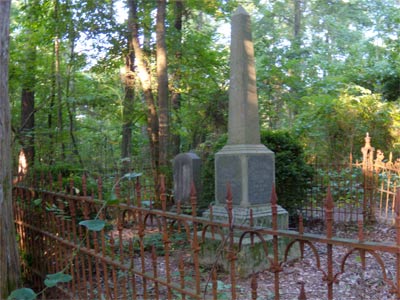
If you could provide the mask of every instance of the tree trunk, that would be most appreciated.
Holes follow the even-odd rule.
[[[294,0],[294,26],[293,28],[294,40],[298,45],[296,46],[299,46],[301,35],[301,19],[302,15],[301,6],[301,0]]]
[[[33,166],[34,162],[34,154],[35,150],[34,143],[34,130],[35,96],[35,75],[36,53],[35,47],[28,47],[26,56],[25,67],[25,73],[22,80],[21,105],[21,134],[20,139],[25,157],[26,158],[27,168]]]
[[[22,89],[21,96],[21,124],[19,140],[22,146],[22,151],[26,161],[26,166],[25,173],[20,175],[25,175],[29,168],[33,166],[35,153],[34,123],[35,115],[35,88],[36,66],[36,57],[37,55],[33,37],[35,33],[29,30],[25,33],[28,37],[28,41],[24,56],[24,71],[21,82]],[[38,5],[37,1],[31,1],[28,5],[28,16],[29,20],[33,25],[37,20],[37,14],[31,13],[34,9],[37,9],[36,5]]]
[[[78,142],[75,136],[75,122],[76,108],[74,103],[70,104],[68,100],[74,88],[74,77],[73,66],[75,59],[75,50],[76,36],[74,27],[71,23],[70,27],[69,38],[70,50],[69,63],[67,67],[66,93],[66,97],[67,101],[66,101],[69,123],[69,133],[71,140],[73,148],[73,153],[76,159],[78,159],[81,168],[84,168],[84,164],[79,152]]]
[[[176,33],[175,46],[176,44],[175,55],[176,63],[177,67],[175,71],[172,75],[172,79],[171,81],[173,84],[172,88],[171,101],[171,105],[172,111],[174,118],[173,124],[175,124],[175,128],[181,125],[181,121],[179,116],[179,112],[181,105],[181,96],[178,85],[179,85],[181,77],[180,65],[182,54],[182,29],[183,7],[183,0],[177,0],[175,3],[175,22],[174,26],[177,34]],[[180,143],[181,141],[179,133],[171,133],[171,141],[170,146],[172,149],[172,156],[179,154],[180,150]]]
[[[6,299],[12,290],[13,290],[19,285],[20,271],[20,267],[16,241],[15,238],[15,229],[13,220],[12,197],[12,175],[11,142],[11,135],[10,110],[8,94],[8,67],[9,53],[8,49],[9,45],[9,25],[11,0],[2,0],[0,3],[0,162],[1,160],[0,169],[0,299]]]
[[[62,101],[62,95],[61,76],[61,72],[60,67],[61,63],[60,48],[60,32],[58,24],[59,20],[59,0],[55,0],[54,7],[55,7],[54,12],[54,21],[56,25],[54,44],[55,80],[55,84],[56,90],[55,88],[57,107],[57,125],[58,141],[61,146],[61,158],[64,162],[65,158],[65,146],[63,138],[63,124]]]
[[[134,50],[138,76],[140,81],[147,107],[147,128],[150,144],[152,161],[153,177],[156,188],[155,191],[158,195],[159,169],[159,126],[158,115],[153,94],[150,74],[145,61],[145,56],[144,52],[140,46],[139,39],[138,21],[137,12],[138,9],[136,0],[129,0],[128,2],[132,17],[132,47]]]
[[[122,74],[122,78],[125,90],[125,95],[123,103],[122,122],[123,122],[122,129],[121,157],[122,161],[122,174],[129,173],[132,167],[131,158],[133,115],[134,109],[135,87],[135,55],[132,42],[133,38],[133,28],[135,20],[133,18],[136,14],[133,12],[134,6],[130,4],[129,8],[128,21],[128,53],[125,57],[125,61],[124,74]]]
[[[159,163],[161,168],[167,167],[168,161],[168,146],[169,134],[168,136],[169,128],[169,111],[168,88],[167,56],[166,48],[165,35],[166,0],[158,0],[157,10],[156,33],[156,50],[157,72],[157,79],[158,83],[157,87],[158,91],[159,121],[159,143],[160,147],[159,156]]]
[[[131,50],[132,40],[131,35],[128,39],[129,48],[129,52],[125,58],[125,68],[123,76],[124,85],[125,91],[125,95],[123,103],[122,122],[123,120],[122,131],[121,156],[122,162],[122,174],[128,173],[131,169],[131,158],[132,136],[133,117],[134,105],[134,96],[135,98],[134,89],[135,80],[134,71],[134,62],[135,58],[132,48]]]
[[[34,106],[35,98],[34,87],[26,85],[22,88],[21,103],[21,135],[20,140],[22,145],[22,149],[24,153],[26,159],[27,167],[28,168],[32,167],[34,163],[34,154],[35,150],[34,143]],[[33,81],[29,85],[33,85]],[[29,170],[27,169],[26,172]]]

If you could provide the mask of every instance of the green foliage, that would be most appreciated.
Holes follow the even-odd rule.
[[[313,128],[312,132],[303,133],[308,154],[313,153],[314,145],[321,146],[325,143],[329,149],[337,148],[337,153],[329,153],[322,159],[336,159],[341,149],[348,158],[350,146],[357,146],[357,137],[361,141],[366,132],[350,131],[348,135],[354,142],[340,138],[336,140],[334,131],[347,133],[346,128],[338,127],[338,122],[350,122],[353,116],[338,120],[339,116],[334,115],[341,104],[336,103],[346,88],[352,84],[369,90],[375,99],[375,103],[383,103],[397,100],[399,95],[398,82],[400,72],[399,65],[400,60],[398,39],[392,33],[400,17],[399,4],[395,1],[386,1],[384,6],[381,0],[363,1],[345,1],[325,2],[314,0],[301,2],[299,14],[296,14],[294,1],[284,0],[268,3],[258,2],[258,6],[254,13],[253,29],[257,67],[257,80],[261,111],[266,125],[272,128],[287,128],[292,131],[305,127]],[[386,141],[389,147],[393,145],[390,135],[399,140],[399,131],[388,130],[372,123],[367,125],[376,131],[374,136]],[[325,117],[333,123],[327,127],[316,124],[314,116],[319,113],[314,110],[313,106],[332,111],[330,116],[327,110]],[[294,15],[300,18],[299,28],[295,31]],[[396,113],[389,113],[384,119],[396,117]],[[340,119],[349,107],[344,104]],[[325,153],[321,149],[316,149],[318,155]],[[331,130],[331,134],[324,135],[326,130]],[[379,120],[377,115],[372,122]],[[400,107],[397,102],[394,107]],[[309,112],[306,117],[303,112]]]
[[[157,255],[161,256],[165,255],[165,242],[163,239],[163,234],[161,233],[153,233],[145,236],[143,241],[145,250],[150,251],[154,247]],[[188,246],[186,233],[178,233],[174,232],[174,234],[169,236],[169,246],[171,251],[173,251],[181,249]]]
[[[263,130],[261,133],[261,142],[275,153],[275,174],[276,190],[278,198],[278,204],[288,210],[291,217],[294,217],[297,213],[297,209],[300,208],[306,197],[306,191],[309,182],[312,176],[313,170],[306,162],[303,148],[297,139],[287,131],[273,131]]]
[[[385,151],[391,147],[393,138],[392,135],[393,118],[394,112],[399,111],[390,103],[385,103],[381,101],[379,96],[364,88],[353,84],[349,84],[336,95],[323,94],[303,97],[302,100],[303,105],[299,113],[295,123],[294,130],[306,147],[308,157],[321,163],[340,163],[348,161],[350,154],[356,158],[361,156],[360,150],[364,143],[364,138],[367,132],[372,136],[374,146]]]
[[[106,223],[102,220],[95,219],[93,220],[87,220],[79,222],[79,226],[80,225],[87,227],[88,230],[95,231],[100,231],[104,228]]]
[[[323,165],[319,166],[317,165],[314,170],[313,182],[311,187],[312,189],[308,199],[314,205],[322,207],[326,199],[327,187],[330,187],[332,197],[336,207],[338,208],[345,207],[349,205],[356,207],[361,204],[356,202],[363,199],[364,189],[362,185],[363,181],[362,168],[350,168],[346,166],[341,166]]]
[[[57,272],[59,273],[51,274],[47,274],[44,282],[47,288],[48,287],[53,287],[57,285],[59,283],[66,283],[71,281],[72,280],[72,276],[68,274],[65,274],[61,272]]]
[[[26,288],[23,288],[15,290],[8,296],[7,300],[35,300],[37,296],[37,295],[32,289]]]
[[[199,152],[202,159],[202,172],[201,176],[202,180],[202,197],[199,201],[198,205],[200,209],[207,208],[210,203],[214,202],[215,198],[215,159],[214,157],[217,152],[223,148],[227,141],[227,134],[223,134],[219,136],[211,135],[204,143],[199,146]]]

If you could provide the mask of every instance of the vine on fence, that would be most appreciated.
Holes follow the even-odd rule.
[[[112,188],[111,192],[111,196],[109,200],[105,201],[93,219],[80,221],[79,225],[86,227],[87,230],[85,235],[72,255],[71,258],[65,267],[59,272],[52,274],[47,274],[44,282],[45,288],[40,291],[39,293],[35,293],[32,289],[28,288],[22,288],[12,291],[7,300],[35,300],[40,295],[44,293],[47,289],[55,286],[60,283],[67,283],[72,281],[73,277],[71,275],[63,273],[71,266],[73,262],[75,257],[79,252],[81,247],[85,242],[89,232],[90,231],[98,232],[104,229],[106,222],[99,219],[101,213],[107,205],[117,204],[118,200],[114,191],[119,182],[124,179],[132,180],[142,175],[141,173],[136,173],[128,173],[123,176],[116,182]],[[35,205],[39,205],[41,203],[41,199],[37,199],[33,201]]]

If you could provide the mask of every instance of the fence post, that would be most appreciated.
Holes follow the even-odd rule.
[[[230,184],[228,182],[227,187],[227,194],[226,201],[228,214],[229,228],[229,238],[228,253],[227,257],[230,262],[230,269],[231,291],[231,299],[234,300],[236,299],[236,291],[235,286],[236,288],[235,262],[236,258],[234,246],[234,235],[233,212],[233,200],[231,188]]]
[[[272,188],[271,200],[272,220],[272,228],[275,232],[273,236],[273,265],[271,269],[274,274],[274,278],[275,300],[279,300],[280,299],[280,295],[279,286],[280,286],[279,279],[279,273],[281,269],[279,262],[279,245],[278,236],[276,232],[278,230],[277,209],[277,197],[275,187],[274,185]]]
[[[198,240],[197,231],[197,225],[198,225],[196,220],[197,208],[197,199],[196,190],[193,182],[192,181],[190,196],[190,201],[192,206],[193,234],[192,248],[193,252],[193,261],[194,267],[195,277],[196,295],[200,295],[201,288],[200,281],[201,280],[199,268],[200,264],[199,259],[200,246]]]
[[[397,245],[399,248],[396,254],[396,276],[397,274],[396,283],[396,295],[397,299],[400,299],[400,188],[397,188],[395,202],[396,200],[395,210],[396,218],[395,216],[396,236],[396,241]]]
[[[373,211],[371,211],[373,208],[373,176],[374,162],[373,160],[375,148],[371,146],[371,138],[367,132],[365,139],[365,145],[361,149],[363,157],[362,163],[363,183],[364,194],[363,203],[363,218],[364,222],[366,222],[373,217]],[[368,210],[368,202],[370,206]]]
[[[325,203],[326,228],[326,235],[327,239],[331,239],[333,235],[333,221],[334,215],[333,217],[334,206],[330,188],[330,185],[328,188],[327,195]],[[325,280],[327,281],[328,293],[328,299],[331,300],[333,299],[333,283],[334,279],[333,272],[333,246],[328,240],[327,245],[327,269],[328,267],[327,274]]]

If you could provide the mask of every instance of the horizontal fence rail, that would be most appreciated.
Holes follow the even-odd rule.
[[[314,285],[324,285],[326,299],[343,299],[335,290],[335,284],[341,281],[343,276],[353,271],[348,265],[350,258],[356,255],[364,272],[372,260],[379,266],[382,282],[388,287],[387,299],[400,299],[400,189],[396,197],[396,240],[392,242],[371,242],[364,239],[364,224],[359,220],[358,238],[352,239],[334,236],[334,202],[328,187],[324,208],[325,224],[324,235],[305,232],[301,217],[299,221],[298,231],[278,229],[277,214],[277,200],[274,192],[271,200],[272,226],[268,228],[234,223],[235,207],[231,205],[233,196],[228,185],[226,209],[229,217],[226,223],[213,220],[212,211],[209,218],[198,217],[196,194],[193,187],[191,199],[191,214],[182,213],[179,202],[174,212],[167,209],[167,197],[163,190],[158,205],[143,205],[140,185],[138,179],[135,186],[135,202],[118,204],[116,200],[105,201],[88,195],[84,190],[81,196],[55,191],[18,186],[14,188],[14,202],[15,220],[23,264],[23,273],[37,291],[44,288],[43,282],[48,274],[64,273],[72,276],[72,281],[46,289],[46,299],[258,299],[318,299],[313,296]],[[266,272],[254,272],[244,279],[238,277],[236,266],[244,238],[250,237],[252,246],[255,241],[265,243],[264,236],[271,236],[272,247],[265,250],[264,260],[270,262]],[[300,248],[299,262],[309,258],[314,261],[319,275],[319,282],[310,284],[298,278],[292,278],[293,285],[297,285],[296,295],[287,295],[282,289],[281,276],[290,265],[287,261],[287,254],[296,245]],[[201,249],[206,241],[206,236],[221,242],[219,249],[228,258],[230,269],[225,273],[217,269],[219,257],[215,257],[215,265],[206,269],[200,262]],[[105,220],[106,226],[97,231],[80,225],[83,220]],[[290,240],[282,253],[278,253],[279,241],[282,237]],[[334,252],[338,246],[346,249],[339,259],[335,259]],[[391,255],[390,265],[383,259],[383,255]]]

